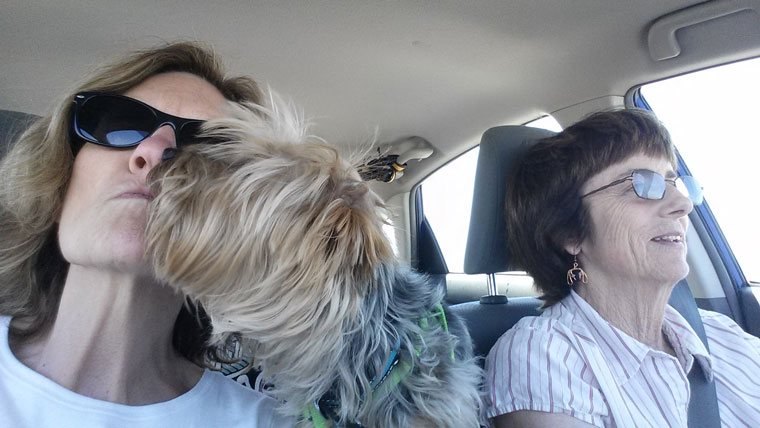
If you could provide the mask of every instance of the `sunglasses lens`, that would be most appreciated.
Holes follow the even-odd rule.
[[[688,176],[680,176],[676,181],[676,186],[681,193],[690,198],[694,206],[701,204],[703,201],[703,195],[702,188],[698,182],[694,177]]]
[[[662,175],[646,170],[636,170],[632,176],[633,186],[634,190],[640,198],[658,200],[663,198],[666,187],[666,183]]]
[[[77,112],[75,127],[79,133],[87,139],[95,140],[100,143],[115,147],[127,147],[135,145],[153,133],[156,120],[155,116],[151,110],[140,104],[127,99],[105,95],[99,95],[91,98],[84,103]]]

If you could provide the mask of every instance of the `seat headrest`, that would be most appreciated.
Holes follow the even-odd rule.
[[[0,158],[2,158],[8,150],[11,142],[33,122],[39,117],[29,114],[20,112],[4,110],[0,110]]]
[[[468,274],[486,274],[507,271],[509,266],[509,259],[505,218],[505,195],[507,180],[512,170],[528,147],[540,139],[555,135],[552,131],[524,126],[502,126],[489,129],[484,133],[481,141],[476,173],[471,213],[464,265],[464,271]]]

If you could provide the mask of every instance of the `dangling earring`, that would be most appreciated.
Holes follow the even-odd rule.
[[[572,286],[574,282],[578,280],[582,281],[584,283],[588,283],[588,278],[584,270],[578,266],[577,255],[574,255],[574,260],[572,268],[568,270],[567,275],[567,284]]]

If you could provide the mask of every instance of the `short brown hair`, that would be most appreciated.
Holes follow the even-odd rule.
[[[675,168],[676,162],[675,150],[668,131],[650,112],[636,109],[597,112],[567,128],[559,134],[539,141],[525,153],[508,183],[506,195],[506,212],[509,248],[516,262],[515,268],[524,269],[532,276],[546,308],[568,295],[570,290],[566,282],[567,271],[572,266],[573,258],[565,249],[566,244],[581,244],[591,231],[588,211],[581,198],[580,190],[588,179],[610,166],[637,154],[667,158]]]
[[[72,150],[69,121],[74,94],[83,91],[123,93],[155,75],[168,72],[186,72],[201,77],[215,87],[230,101],[260,103],[261,93],[257,83],[249,77],[226,77],[218,57],[208,48],[193,42],[178,42],[132,53],[98,69],[61,100],[50,115],[39,119],[19,137],[0,164],[0,283],[0,314],[16,317],[19,322],[15,322],[10,334],[19,337],[31,336],[50,323],[56,314],[68,267],[58,248],[56,220],[60,212],[64,195],[70,178],[75,154]],[[183,308],[174,330],[174,344],[182,354],[196,362],[215,354],[209,352],[200,336],[207,336],[211,329],[190,321],[188,308]],[[192,316],[203,318],[202,310]]]

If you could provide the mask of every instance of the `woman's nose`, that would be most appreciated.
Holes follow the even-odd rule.
[[[668,186],[664,195],[665,202],[664,206],[665,214],[669,216],[681,217],[686,216],[693,210],[693,204],[689,196],[685,195],[674,186]]]
[[[129,161],[129,165],[130,171],[134,174],[139,174],[145,179],[149,171],[161,161],[164,150],[168,148],[176,148],[176,136],[173,128],[169,125],[164,125],[157,130],[150,136],[141,142],[133,151]]]

